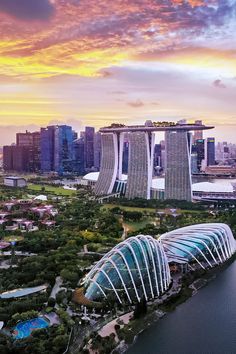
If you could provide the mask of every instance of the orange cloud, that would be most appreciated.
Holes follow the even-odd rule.
[[[133,56],[133,60],[143,61],[173,63],[177,65],[183,65],[201,69],[218,69],[222,71],[223,69],[231,75],[236,75],[236,68],[235,64],[236,50],[224,50],[196,47],[187,47],[189,48],[175,49],[171,50],[149,51],[137,54]]]
[[[102,70],[115,65],[122,65],[127,60],[134,58],[134,53],[146,52],[151,50],[160,52],[167,48],[180,49],[182,41],[187,37],[191,42],[191,37],[208,29],[210,21],[219,23],[224,20],[226,10],[221,14],[219,8],[211,9],[209,18],[208,6],[205,1],[197,0],[184,1],[180,0],[173,0],[172,5],[163,0],[156,1],[146,0],[139,2],[135,0],[117,0],[109,3],[105,0],[89,0],[89,5],[87,0],[59,0],[50,2],[49,9],[53,6],[54,10],[46,22],[40,22],[40,18],[33,17],[31,22],[13,17],[5,13],[0,13],[0,74],[21,78],[45,78],[65,74],[83,76],[99,76]],[[181,60],[181,57],[177,55],[176,61]],[[184,60],[190,60],[185,56]]]

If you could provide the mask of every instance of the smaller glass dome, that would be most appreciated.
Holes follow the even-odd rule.
[[[224,262],[232,256],[236,249],[236,243],[231,230],[228,225],[221,223],[207,223],[205,224],[200,224],[184,227],[164,234],[160,237],[160,241],[163,246],[169,260],[177,261],[184,260],[187,262],[195,261],[204,269]]]

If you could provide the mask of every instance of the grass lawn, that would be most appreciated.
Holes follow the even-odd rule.
[[[15,236],[6,236],[2,239],[6,242],[18,242],[23,240],[25,238],[22,236],[17,236],[13,235]]]
[[[148,212],[153,213],[157,210],[154,208],[149,208],[133,207],[125,206],[121,205],[111,204],[104,204],[103,207],[107,209],[111,209],[115,207],[118,207],[123,210],[127,211],[131,211]]]
[[[165,213],[165,209],[155,208],[147,208],[135,207],[125,206],[117,204],[104,204],[103,207],[107,209],[111,209],[115,207],[119,207],[121,209],[127,211],[134,211],[151,213],[155,213],[157,209],[160,211],[164,211]],[[181,212],[179,213],[190,214],[198,214],[203,212],[204,211],[194,210],[183,210],[177,209]]]
[[[126,227],[128,231],[136,231],[142,229],[148,224],[152,223],[154,220],[154,218],[146,218],[142,220],[137,222],[127,221],[124,222],[124,224]]]
[[[67,196],[71,196],[76,192],[73,190],[67,190],[62,188],[64,187],[58,187],[45,185],[35,184],[29,184],[27,188],[30,194],[30,190],[35,191],[37,191],[43,194],[46,193],[46,194],[51,193],[56,194],[54,195]],[[42,188],[46,189],[43,192]]]
[[[202,210],[181,210],[181,213],[188,214],[197,214],[204,213],[204,211]]]

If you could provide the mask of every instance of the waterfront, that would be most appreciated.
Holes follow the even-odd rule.
[[[234,354],[236,351],[236,307],[235,303],[236,285],[235,279],[236,277],[236,260],[203,289],[202,289],[194,296],[186,302],[177,307],[176,310],[166,316],[141,334],[139,336],[136,342],[127,352],[127,354],[219,354]]]

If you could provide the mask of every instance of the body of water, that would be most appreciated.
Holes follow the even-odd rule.
[[[232,264],[205,287],[200,290],[197,294],[184,303],[178,306],[175,311],[167,315],[153,325],[138,336],[136,343],[127,351],[127,354],[236,354],[236,261]]]
[[[18,323],[15,327],[13,333],[14,339],[22,339],[26,338],[31,335],[32,331],[45,328],[49,326],[49,322],[43,318],[42,317],[38,317],[33,319]]]

